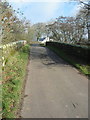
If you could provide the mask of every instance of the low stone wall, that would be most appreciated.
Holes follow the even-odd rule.
[[[15,53],[15,51],[16,51],[20,49],[20,48],[26,44],[26,41],[25,40],[21,40],[19,41],[14,42],[4,45],[0,46],[0,63],[2,63],[2,67],[4,67],[6,62],[8,58],[9,57],[11,57],[9,56]]]
[[[50,46],[58,48],[58,50],[61,50],[70,55],[75,56],[81,59],[83,59],[87,62],[90,62],[89,57],[90,51],[90,47],[86,46],[82,46],[78,45],[69,44],[57,42],[48,42],[47,41],[46,46]]]

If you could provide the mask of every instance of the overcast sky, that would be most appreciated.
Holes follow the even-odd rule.
[[[24,15],[27,19],[31,21],[31,23],[46,22],[52,20],[50,19],[54,19],[60,16],[72,16],[76,15],[76,14],[78,11],[80,7],[79,6],[77,2],[69,2],[69,0],[33,0],[33,3],[32,0],[14,0],[14,3],[13,1],[12,3],[13,0],[8,0],[13,7],[13,8],[17,10],[19,7],[20,9],[24,14]]]

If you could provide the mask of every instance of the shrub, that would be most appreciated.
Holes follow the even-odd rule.
[[[21,51],[25,53],[29,53],[30,51],[30,46],[27,44],[21,48]]]

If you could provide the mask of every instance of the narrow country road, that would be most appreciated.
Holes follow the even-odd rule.
[[[47,48],[38,46],[40,45],[38,45],[33,44],[31,48],[30,59],[30,63],[28,66],[28,73],[26,85],[25,90],[25,95],[23,104],[22,108],[21,113],[22,118],[88,118],[88,79],[83,75],[78,72],[75,68],[71,66],[61,59],[54,53]]]

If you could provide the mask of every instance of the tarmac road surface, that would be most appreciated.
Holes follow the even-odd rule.
[[[28,66],[28,73],[26,85],[25,90],[25,95],[23,104],[22,108],[21,113],[22,118],[88,118],[88,79],[73,67],[66,62],[64,61],[60,58],[54,53],[47,48],[37,45],[33,44],[31,48],[30,57],[30,62]]]

